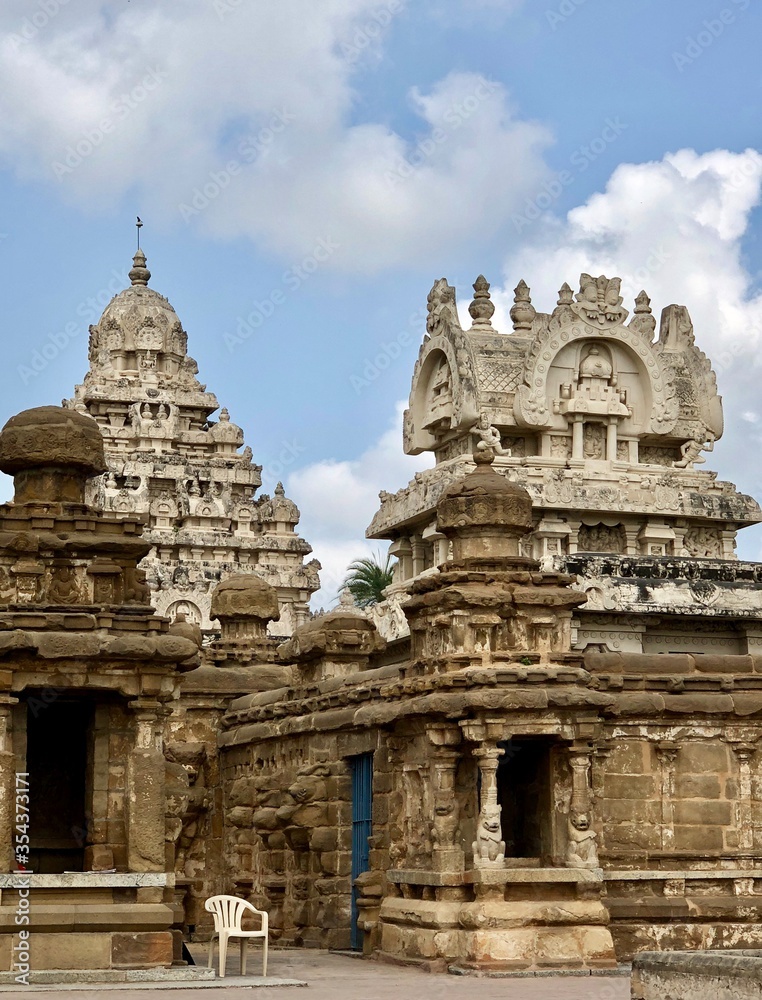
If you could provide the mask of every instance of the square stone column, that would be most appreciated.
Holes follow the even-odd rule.
[[[465,858],[460,839],[460,809],[455,790],[455,779],[460,753],[457,748],[461,741],[461,730],[456,724],[437,723],[427,727],[427,736],[434,748],[433,758],[434,780],[434,814],[432,830],[432,857],[434,870],[440,872],[462,872],[465,867]]]
[[[161,707],[157,701],[138,700],[129,706],[135,714],[136,727],[134,745],[128,756],[127,766],[126,813],[128,866],[131,872],[157,872],[165,870],[165,761],[162,750],[161,721]]]
[[[0,872],[12,871],[17,867],[14,855],[15,784],[16,762],[12,744],[12,707],[17,703],[17,699],[3,693],[0,697],[0,848]]]

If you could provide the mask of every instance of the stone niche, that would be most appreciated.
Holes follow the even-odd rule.
[[[178,695],[178,673],[198,664],[198,644],[168,631],[168,622],[153,615],[139,561],[148,549],[139,519],[101,514],[84,504],[85,482],[105,469],[102,438],[93,419],[59,407],[40,407],[11,418],[0,434],[0,469],[15,476],[15,500],[0,507],[0,611],[0,802],[0,842],[4,851],[0,873],[0,970],[11,970],[14,945],[20,943],[15,911],[29,901],[30,969],[117,969],[167,967],[179,956],[179,939],[172,929],[173,870],[166,862],[165,792],[162,729],[168,704]]]

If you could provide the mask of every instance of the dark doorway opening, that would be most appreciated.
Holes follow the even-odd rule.
[[[27,738],[26,769],[28,773],[30,802],[29,807],[30,867],[35,873],[50,874],[83,870],[86,841],[86,799],[88,738],[92,721],[92,705],[85,701],[62,698],[51,699],[30,692],[27,698]]]
[[[501,808],[502,836],[506,845],[506,857],[550,859],[552,848],[550,759],[551,741],[542,737],[519,737],[497,744],[506,751],[500,759],[497,772],[497,794]]]

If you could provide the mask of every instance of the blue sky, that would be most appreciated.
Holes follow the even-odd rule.
[[[281,477],[303,511],[302,530],[325,565],[326,603],[348,560],[374,548],[362,539],[380,488],[396,490],[422,462],[402,455],[399,416],[421,340],[426,295],[435,278],[449,277],[464,308],[480,271],[491,281],[503,330],[515,283],[525,277],[539,309],[551,308],[560,283],[575,284],[581,270],[620,274],[633,293],[645,286],[656,313],[673,300],[689,306],[699,343],[715,362],[728,426],[708,465],[761,498],[758,386],[762,323],[760,225],[760,9],[747,0],[617,3],[607,0],[505,0],[410,2],[399,0],[283,0],[276,5],[239,0],[4,0],[0,13],[0,259],[5,274],[2,420],[20,409],[67,398],[86,370],[87,326],[127,279],[139,213],[154,287],[169,298],[183,322],[203,379],[244,429],[269,488]],[[761,532],[752,528],[740,537],[739,555],[759,559]]]

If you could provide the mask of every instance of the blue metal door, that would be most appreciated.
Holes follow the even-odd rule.
[[[350,763],[352,778],[352,857],[351,876],[352,880],[351,911],[351,947],[355,950],[362,950],[362,932],[357,926],[357,891],[354,887],[354,880],[361,874],[369,870],[369,839],[372,827],[372,791],[373,753],[367,753],[350,758]]]

